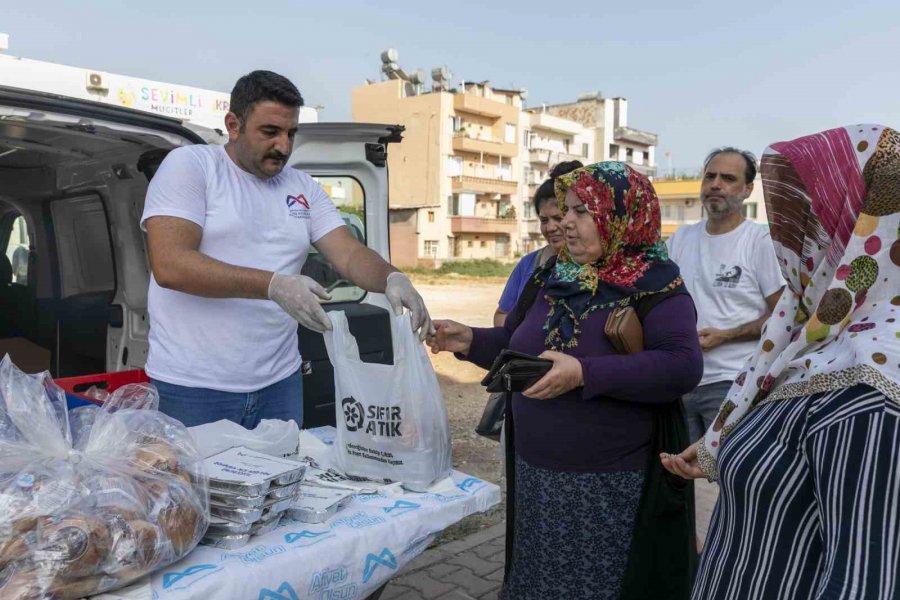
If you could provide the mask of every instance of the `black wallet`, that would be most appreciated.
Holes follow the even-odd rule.
[[[522,392],[542,377],[552,368],[553,362],[549,360],[510,350],[503,350],[497,357],[481,383],[488,392]]]

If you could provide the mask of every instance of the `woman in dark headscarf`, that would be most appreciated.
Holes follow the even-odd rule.
[[[436,321],[437,335],[427,340],[434,353],[445,349],[486,368],[504,347],[552,360],[553,368],[526,391],[512,396],[514,454],[508,462],[508,507],[507,572],[501,597],[510,600],[561,598],[598,599],[636,597],[685,598],[690,588],[693,538],[691,508],[676,500],[674,506],[645,510],[665,481],[653,474],[651,452],[657,431],[658,407],[666,406],[698,384],[703,369],[692,300],[684,291],[677,266],[669,260],[660,236],[659,205],[650,181],[623,163],[609,162],[591,165],[559,177],[555,186],[566,235],[566,247],[539,271],[532,282],[531,305],[524,299],[502,327],[487,329],[471,328],[452,321]],[[634,305],[643,322],[643,351],[619,355],[603,332],[611,310]],[[654,553],[665,558],[670,576],[657,576],[642,558]],[[655,596],[646,585],[647,580],[665,587],[666,591]],[[670,527],[681,517],[685,528]],[[669,522],[652,521],[663,513]],[[651,541],[643,530],[659,536]],[[690,493],[682,489],[681,501]]]
[[[900,133],[878,125],[855,125],[772,145],[763,155],[761,169],[771,235],[788,286],[763,331],[759,345],[739,375],[705,438],[678,456],[663,456],[665,467],[684,477],[706,476],[719,482],[720,490],[693,595],[697,599],[900,598],[900,516],[900,328],[897,323],[900,300]]]

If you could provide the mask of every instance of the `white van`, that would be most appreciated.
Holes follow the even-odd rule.
[[[168,151],[183,145],[222,141],[220,134],[183,125],[180,121],[120,107],[0,86],[0,356],[9,353],[16,364],[30,372],[49,370],[54,378],[143,368],[148,348],[147,295],[150,273],[144,235],[138,226],[149,180]],[[401,142],[402,126],[347,123],[301,124],[289,165],[312,174],[331,195],[354,235],[389,261],[387,145]],[[365,361],[392,363],[388,305],[382,294],[369,294],[340,278],[322,258],[313,252],[303,270],[332,291],[334,300],[325,308],[346,310]],[[298,338],[304,361],[304,426],[334,424],[333,378],[321,335],[299,327]]]

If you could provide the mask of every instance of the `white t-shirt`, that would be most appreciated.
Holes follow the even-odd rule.
[[[172,216],[189,220],[203,228],[199,251],[207,256],[232,265],[293,274],[299,273],[312,243],[344,223],[333,203],[321,187],[307,174],[288,167],[271,179],[263,180],[239,168],[220,146],[194,145],[173,150],[162,163],[148,189],[141,225],[146,231],[146,220],[155,216]],[[291,375],[301,366],[296,321],[270,300],[201,297],[160,287],[152,276],[147,300],[150,319],[149,353],[145,369],[152,378],[178,385],[242,393],[258,390]]]
[[[685,284],[692,296],[698,313],[698,329],[709,327],[720,329],[730,329],[758,319],[769,310],[765,299],[779,290],[784,284],[768,229],[751,221],[745,221],[735,229],[725,234],[711,235],[706,231],[706,220],[679,228],[667,242],[670,257],[679,265]],[[726,343],[704,353],[704,373],[700,385],[733,380],[756,346],[757,340]]]

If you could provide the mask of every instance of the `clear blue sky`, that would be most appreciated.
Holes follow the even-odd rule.
[[[403,0],[381,2],[341,1],[111,1],[49,2],[37,0],[3,0],[0,31],[11,35],[9,54],[229,92],[236,77],[255,68],[269,68],[291,77],[310,105],[323,104],[322,120],[350,120],[351,88],[380,75],[380,50],[397,47],[403,69],[450,66],[456,82],[488,79],[497,87],[527,87],[529,106],[573,100],[580,93],[598,90],[608,97],[623,96],[629,99],[629,125],[659,133],[658,164],[666,169],[665,152],[671,151],[674,168],[692,168],[714,145],[737,145],[760,153],[768,143],[854,122],[878,122],[900,128],[900,1],[724,1],[514,2],[456,0],[442,4]]]

